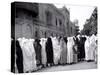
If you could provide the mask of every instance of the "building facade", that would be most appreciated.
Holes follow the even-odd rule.
[[[12,37],[14,33],[15,32],[15,35],[16,39],[20,37],[33,38],[42,38],[52,36],[70,36],[70,34],[74,35],[71,33],[69,33],[70,27],[71,26],[69,22],[70,18],[69,20],[69,11],[65,8],[64,8],[61,10],[57,8],[52,4],[35,3],[33,3],[19,2],[15,2],[15,25],[12,25],[12,26]],[[15,31],[14,31],[13,29],[15,29]]]
[[[76,27],[74,23],[70,21],[69,24],[69,36],[73,36],[76,35]]]
[[[68,9],[64,6],[63,8],[60,8],[60,10],[63,14],[65,19],[64,23],[65,21],[64,25],[65,29],[65,36],[67,36],[67,37],[71,35],[71,32],[70,32],[72,24],[71,26],[70,21],[70,13]]]

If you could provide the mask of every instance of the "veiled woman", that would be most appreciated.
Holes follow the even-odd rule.
[[[61,50],[60,60],[60,64],[64,65],[65,64],[67,63],[67,45],[65,41],[64,42],[64,38],[61,38],[60,42],[61,48],[62,52]]]
[[[51,37],[47,38],[46,47],[46,51],[47,61],[47,65],[53,65],[54,63],[53,58],[54,58],[53,54],[54,56],[53,51],[53,47],[51,38],[49,38]]]

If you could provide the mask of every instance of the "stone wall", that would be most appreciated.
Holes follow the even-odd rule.
[[[68,24],[65,23],[68,22],[69,17],[67,13],[66,19],[65,16],[58,8],[57,9],[54,5],[50,4],[44,4],[40,3],[36,6],[38,6],[37,13],[33,11],[37,10],[36,9],[32,9],[32,11],[28,10],[28,7],[27,9],[23,8],[25,9],[19,7],[15,13],[16,13],[15,24],[15,37],[17,38],[21,37],[32,38],[39,38],[53,36],[67,36],[65,35],[70,36],[66,34],[72,34],[67,31],[70,30],[68,26],[66,26],[70,24],[66,23]],[[50,16],[49,17],[47,16],[48,14],[48,11]],[[49,18],[49,21],[46,19]]]

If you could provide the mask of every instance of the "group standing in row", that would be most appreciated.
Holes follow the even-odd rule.
[[[81,36],[77,35],[79,36],[67,37],[52,37],[37,39],[33,39],[19,38],[16,40],[12,40],[11,46],[12,52],[12,65],[11,69],[14,73],[16,67],[19,73],[28,72],[32,72],[42,68],[43,67],[58,65],[62,65],[69,64],[77,63],[77,62],[86,60],[87,61],[93,61],[97,62],[97,40],[95,35],[93,33],[93,35],[89,37],[87,36]],[[14,59],[16,60],[13,60]]]

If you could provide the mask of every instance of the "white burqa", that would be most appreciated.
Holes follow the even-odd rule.
[[[94,38],[96,38],[94,34],[90,37],[90,60],[94,60],[95,59],[95,55],[96,43],[96,39]]]
[[[50,39],[52,39],[53,48],[54,58],[54,64],[58,64],[59,59],[60,61],[60,56],[61,52],[60,45],[57,38],[55,37]]]
[[[46,48],[45,50],[46,46],[45,48],[47,39],[45,38],[41,38],[40,41],[41,39],[40,43],[42,47],[41,51],[42,49],[41,53],[42,57],[42,64],[46,65],[47,60],[46,53]]]
[[[74,42],[73,37],[68,37],[67,50],[67,63],[72,63],[73,61],[73,48]]]
[[[20,40],[19,41],[22,49],[23,55],[23,60],[24,72],[28,72],[26,71],[32,72],[30,71],[36,70],[36,62],[35,55],[36,57],[35,51],[33,45],[34,40],[29,39],[31,40],[26,39],[22,39]]]
[[[90,45],[90,41],[88,36],[86,37],[85,46],[84,44],[85,48],[85,60],[89,60],[91,58],[89,57],[90,53],[89,55],[90,49],[89,51],[90,47],[89,49]]]

